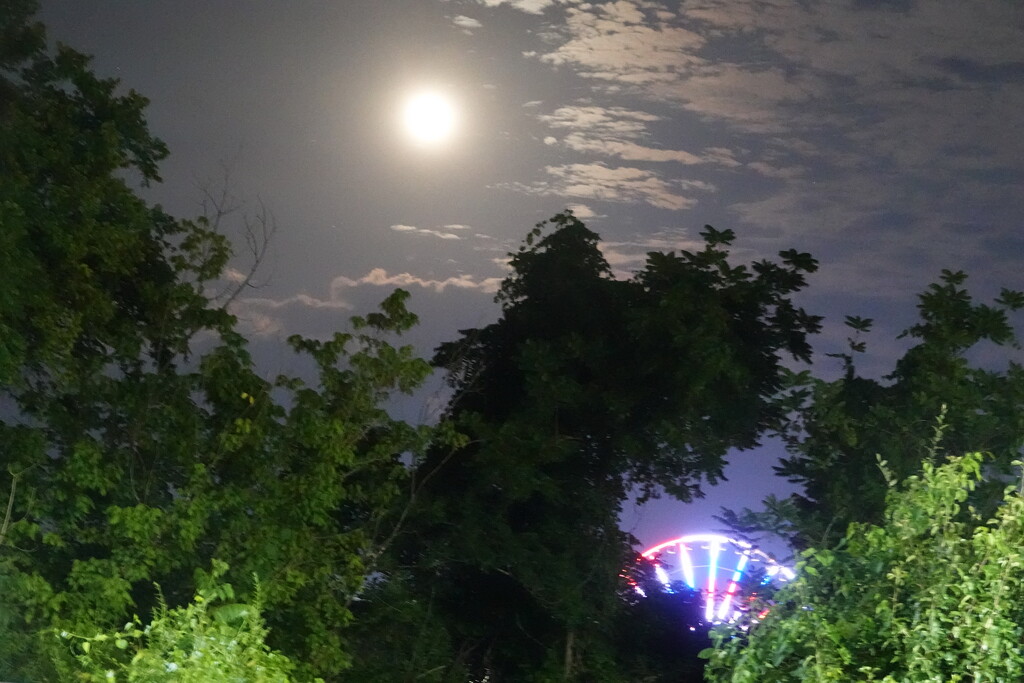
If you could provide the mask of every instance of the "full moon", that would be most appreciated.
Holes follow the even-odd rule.
[[[450,101],[437,93],[425,92],[410,97],[406,100],[402,113],[402,121],[407,132],[416,142],[427,145],[435,145],[443,142],[451,137],[454,132],[457,117],[455,109]]]

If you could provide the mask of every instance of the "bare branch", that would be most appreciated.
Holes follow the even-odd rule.
[[[260,197],[257,197],[258,211],[252,219],[247,216],[243,217],[244,236],[250,259],[250,266],[243,279],[227,292],[227,297],[221,308],[226,308],[236,299],[239,294],[247,288],[255,288],[260,285],[253,284],[253,279],[266,257],[272,239],[277,229],[277,222]]]
[[[220,292],[213,297],[213,301],[220,302],[220,309],[226,309],[246,288],[257,288],[261,286],[254,283],[255,275],[265,261],[271,242],[277,230],[276,220],[261,197],[257,196],[257,211],[253,217],[243,213],[241,220],[242,238],[245,243],[249,265],[245,274],[231,282]],[[229,164],[221,162],[222,177],[217,184],[218,189],[214,192],[209,181],[198,183],[201,196],[200,204],[202,215],[210,229],[223,235],[228,217],[240,211],[245,205],[231,191],[231,170]]]
[[[7,504],[5,516],[0,530],[0,547],[2,547],[6,539],[12,516],[15,497],[16,493],[17,483],[20,473],[16,474],[12,474],[12,479],[9,496]]]

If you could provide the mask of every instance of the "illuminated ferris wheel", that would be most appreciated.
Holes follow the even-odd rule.
[[[643,557],[654,562],[656,575],[669,592],[675,582],[682,582],[691,589],[701,592],[704,603],[704,616],[707,623],[731,622],[742,612],[737,602],[737,593],[744,576],[758,569],[766,582],[787,582],[795,577],[794,572],[747,542],[717,534],[705,533],[687,535],[661,543],[642,552]]]

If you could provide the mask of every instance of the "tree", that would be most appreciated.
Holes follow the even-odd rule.
[[[172,607],[190,602],[194,594],[193,573],[216,559],[229,562],[235,584],[260,576],[273,646],[304,665],[301,673],[336,677],[349,660],[339,635],[351,617],[350,606],[392,532],[386,516],[409,480],[402,454],[420,454],[439,432],[392,419],[384,408],[391,393],[411,391],[431,370],[410,348],[389,342],[416,322],[400,289],[385,300],[379,312],[353,319],[351,331],[324,341],[292,337],[289,347],[309,360],[311,378],[260,376],[229,311],[208,296],[231,255],[230,246],[208,219],[179,220],[141,199],[132,184],[154,182],[167,148],[146,129],[144,98],[90,72],[88,58],[62,45],[50,55],[42,26],[32,20],[35,4],[24,0],[0,0],[0,351],[0,387],[3,393],[0,445],[8,503],[0,535],[0,672],[26,680],[53,681],[69,656],[52,638],[53,630],[85,634],[108,630],[158,609],[157,582]]]
[[[994,455],[990,467],[1005,472],[1024,444],[1024,369],[1016,362],[999,360],[990,349],[1001,346],[1017,346],[1010,315],[1024,306],[1024,295],[1005,289],[992,304],[975,303],[965,286],[966,274],[944,270],[941,279],[919,296],[920,321],[900,335],[915,342],[881,382],[858,375],[854,357],[866,350],[860,335],[869,332],[872,320],[849,316],[846,323],[855,333],[849,340],[849,353],[839,355],[845,373],[834,382],[814,378],[806,371],[790,375],[786,401],[790,412],[780,431],[790,453],[776,469],[778,475],[803,486],[804,491],[787,500],[767,499],[765,511],[725,517],[744,532],[777,531],[796,548],[826,547],[839,539],[849,522],[878,522],[881,518],[887,487],[875,459],[881,455],[897,479],[913,475],[936,448],[955,455],[977,448]],[[982,486],[975,496],[977,505],[989,494],[998,501],[1001,484]],[[972,355],[989,345],[986,364],[972,363]]]
[[[1004,489],[1000,505],[989,519],[967,503],[982,478],[983,456],[970,453],[940,466],[925,461],[920,475],[910,476],[900,488],[892,478],[881,525],[851,523],[842,541],[833,548],[805,550],[797,567],[797,579],[779,591],[764,622],[749,624],[749,632],[725,628],[714,631],[715,649],[708,652],[707,681],[732,683],[784,681],[1010,681],[1024,678],[1024,655],[1020,647],[1024,606],[1024,500],[1018,483]]]
[[[629,280],[615,280],[598,248],[598,236],[567,212],[537,226],[511,261],[512,272],[500,288],[501,319],[485,328],[461,331],[461,339],[440,346],[433,362],[448,371],[453,393],[446,415],[470,441],[460,450],[434,450],[417,470],[416,518],[395,562],[411,572],[412,592],[429,607],[449,638],[448,676],[464,670],[472,677],[494,680],[616,679],[611,624],[620,607],[621,571],[632,559],[630,537],[618,529],[618,512],[633,486],[653,496],[661,487],[685,501],[698,494],[700,481],[719,478],[727,449],[752,447],[775,416],[772,398],[781,385],[780,354],[807,358],[806,334],[817,329],[817,321],[789,300],[817,265],[806,253],[782,252],[782,262],[732,266],[727,259],[733,233],[706,227],[703,251],[649,255],[646,267]]]
[[[217,582],[227,568],[223,563],[214,563],[213,572],[203,578],[203,584],[189,605],[171,609],[161,601],[149,623],[144,624],[136,617],[117,630],[86,637],[66,632],[55,634],[74,654],[74,666],[65,674],[78,680],[99,683],[111,683],[117,681],[145,683],[205,683],[209,681],[245,681],[255,683],[290,683],[295,665],[285,656],[268,648],[265,642],[267,632],[261,612],[258,582],[254,598],[248,603],[233,602],[235,595],[232,585]]]

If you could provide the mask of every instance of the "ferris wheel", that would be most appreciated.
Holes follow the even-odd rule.
[[[777,562],[766,553],[741,540],[713,533],[701,533],[682,536],[656,545],[642,552],[643,557],[654,562],[656,575],[669,592],[675,582],[682,582],[691,589],[700,591],[703,597],[705,621],[709,623],[721,623],[735,620],[741,613],[736,598],[743,577],[756,569],[762,570],[765,582],[785,583],[796,577],[793,571]]]

